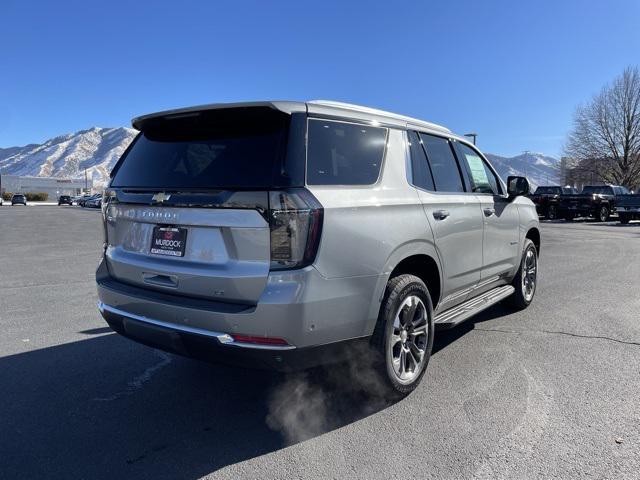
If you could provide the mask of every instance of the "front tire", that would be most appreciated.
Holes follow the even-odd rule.
[[[549,206],[547,214],[547,219],[551,220],[555,220],[557,217],[557,207],[554,205],[550,205],[552,206]]]
[[[610,214],[608,207],[604,206],[602,206],[598,209],[597,220],[600,222],[606,222],[609,220]]]
[[[516,290],[508,299],[509,304],[513,307],[519,310],[527,308],[533,300],[537,285],[538,259],[538,254],[536,246],[530,239],[526,239],[520,265],[518,272],[513,280],[512,285]]]
[[[430,358],[433,344],[433,307],[429,292],[423,281],[414,275],[404,274],[392,278],[388,283],[382,303],[377,324],[372,339],[372,344],[378,355],[377,370],[383,382],[392,394],[403,396],[408,394],[416,388],[425,372]]]

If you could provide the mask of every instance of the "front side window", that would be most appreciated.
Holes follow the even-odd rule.
[[[585,186],[582,191],[582,194],[592,194],[609,195],[613,195],[613,191],[612,187],[608,186]]]
[[[427,160],[426,156],[417,133],[413,131],[409,131],[408,134],[410,157],[411,155],[412,178],[412,182],[415,186],[423,189],[432,191],[435,190],[433,179]]]
[[[379,176],[384,155],[387,135],[387,129],[365,125],[317,119],[310,119],[308,123],[307,170],[307,184],[312,185],[370,185],[375,183]]]
[[[450,143],[448,139],[426,134],[420,134],[428,159],[433,175],[436,190],[443,192],[465,192],[460,171]]]
[[[460,143],[459,147],[463,157],[467,164],[473,185],[473,193],[501,194],[501,189],[499,186],[499,181],[496,176],[486,163],[475,150],[464,144]]]

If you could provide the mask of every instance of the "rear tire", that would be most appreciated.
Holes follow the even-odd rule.
[[[619,214],[619,219],[620,223],[624,225],[629,224],[630,220],[630,217],[624,214]]]
[[[424,282],[414,275],[402,274],[389,280],[381,306],[377,324],[372,337],[372,344],[377,354],[376,370],[392,396],[406,396],[416,388],[425,372],[430,358],[433,344],[433,308],[429,292]]]
[[[515,288],[515,292],[506,301],[513,307],[519,310],[527,308],[533,300],[537,286],[538,253],[534,243],[529,239],[526,238],[520,265],[518,272],[512,282],[512,286]]]
[[[551,220],[555,220],[557,217],[557,207],[554,205],[550,205],[547,212],[547,219]]]

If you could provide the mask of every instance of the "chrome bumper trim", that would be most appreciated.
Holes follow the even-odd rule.
[[[101,313],[107,312],[127,318],[138,322],[145,323],[176,331],[204,336],[214,338],[223,345],[227,345],[244,348],[279,351],[286,350],[292,350],[297,347],[290,345],[283,346],[279,345],[260,345],[234,341],[232,336],[226,333],[216,332],[195,327],[175,324],[130,313],[108,305],[102,302],[98,302],[98,308]]]

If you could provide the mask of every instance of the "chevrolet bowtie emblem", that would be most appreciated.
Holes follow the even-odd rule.
[[[156,202],[161,203],[165,201],[165,200],[169,200],[171,195],[169,193],[168,195],[163,192],[156,193],[158,194],[153,195],[152,200]]]

